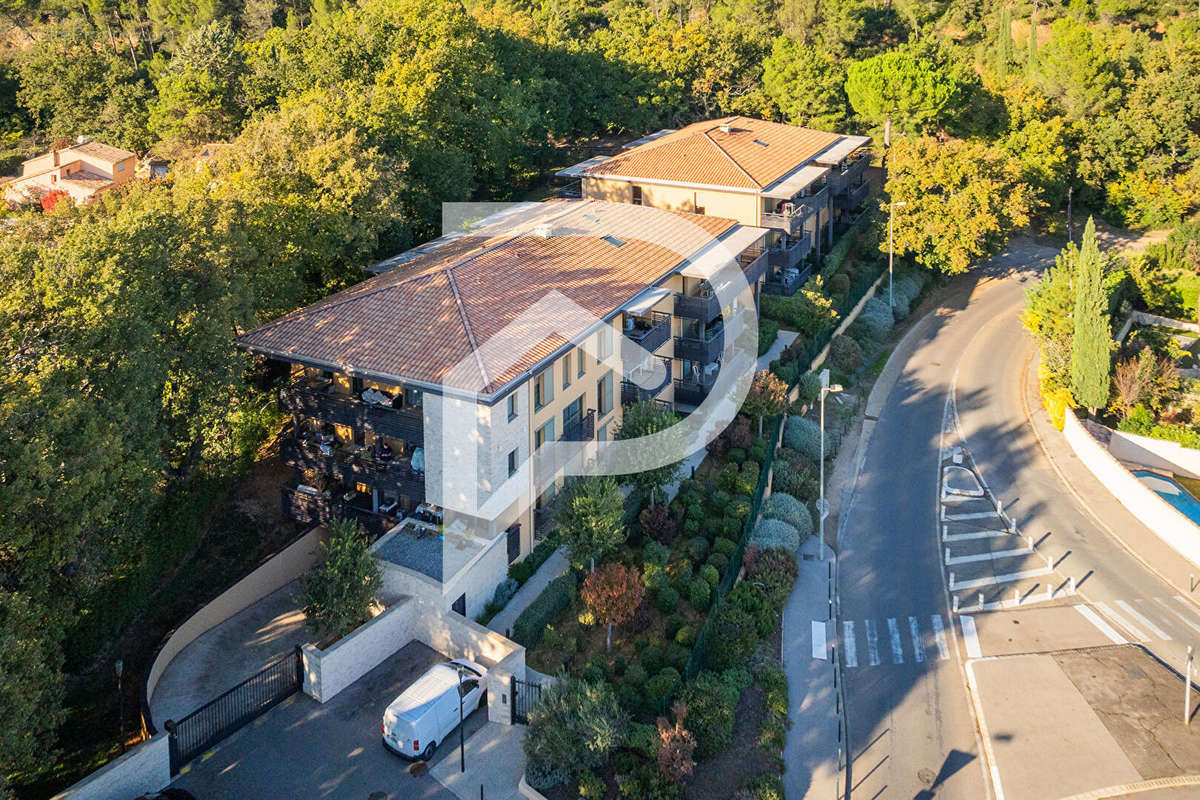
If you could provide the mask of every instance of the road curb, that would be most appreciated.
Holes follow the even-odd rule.
[[[1200,786],[1200,775],[1191,775],[1155,779],[1109,787],[1073,795],[1062,800],[1105,800],[1126,795],[1167,788],[1174,788],[1196,786]]]

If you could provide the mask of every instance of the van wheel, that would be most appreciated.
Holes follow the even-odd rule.
[[[422,753],[421,758],[425,761],[431,760],[436,750],[436,742],[431,741]]]

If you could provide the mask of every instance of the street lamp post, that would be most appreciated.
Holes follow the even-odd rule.
[[[118,685],[119,730],[119,736],[122,754],[125,752],[125,744],[123,731],[124,723],[123,721],[124,711],[122,681],[123,669],[123,659],[117,659],[114,664],[114,668]]]
[[[823,559],[825,546],[824,522],[829,513],[829,507],[825,497],[824,470],[825,446],[825,398],[827,394],[841,392],[843,388],[837,384],[830,384],[830,374],[828,368],[822,370],[820,374],[819,410],[820,428],[819,488],[818,513],[818,525]]]
[[[460,773],[465,773],[465,734],[464,727],[463,694],[462,688],[463,680],[463,668],[459,665],[455,663],[455,668],[458,675],[458,690],[459,700],[460,722],[459,728],[460,734]]]
[[[902,207],[906,205],[906,201],[890,202],[889,211],[889,260],[888,264],[889,278],[889,306],[894,308],[893,293],[893,272],[894,250],[893,237],[894,229],[894,210],[898,207]]]

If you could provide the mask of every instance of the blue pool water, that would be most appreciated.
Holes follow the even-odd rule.
[[[1200,526],[1200,502],[1175,481],[1171,479],[1153,472],[1142,470],[1137,470],[1132,473],[1144,484],[1176,509],[1188,517]]]

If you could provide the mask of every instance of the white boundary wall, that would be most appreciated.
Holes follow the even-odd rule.
[[[310,644],[303,647],[305,693],[322,703],[328,701],[410,642],[416,640],[452,657],[464,657],[478,662],[489,668],[489,720],[509,724],[511,720],[509,689],[511,676],[525,679],[525,649],[503,636],[451,611],[444,611],[424,598],[410,597],[399,601],[348,635],[324,650]]]
[[[1189,448],[1174,442],[1113,430],[1111,434],[1108,450],[1118,460],[1143,465],[1150,468],[1168,471],[1191,478],[1200,478],[1200,450]]]
[[[1119,463],[1116,458],[1090,435],[1071,410],[1066,410],[1063,431],[1068,442],[1080,460],[1112,494],[1161,539],[1192,564],[1200,567],[1200,528],[1146,486]]]
[[[817,372],[828,358],[831,344],[833,338],[844,333],[847,328],[856,320],[869,300],[874,297],[883,281],[888,277],[888,273],[884,271],[868,289],[853,308],[834,330],[829,342],[813,359],[808,371]],[[799,387],[793,387],[788,395],[789,402],[795,402],[799,396]]]
[[[1144,326],[1153,326],[1171,328],[1183,332],[1200,333],[1200,325],[1194,322],[1186,322],[1139,311],[1132,311],[1115,338],[1117,342],[1123,341],[1135,323]]]
[[[54,796],[54,800],[122,800],[161,790],[171,782],[168,736],[161,732],[92,773],[61,793]]]

